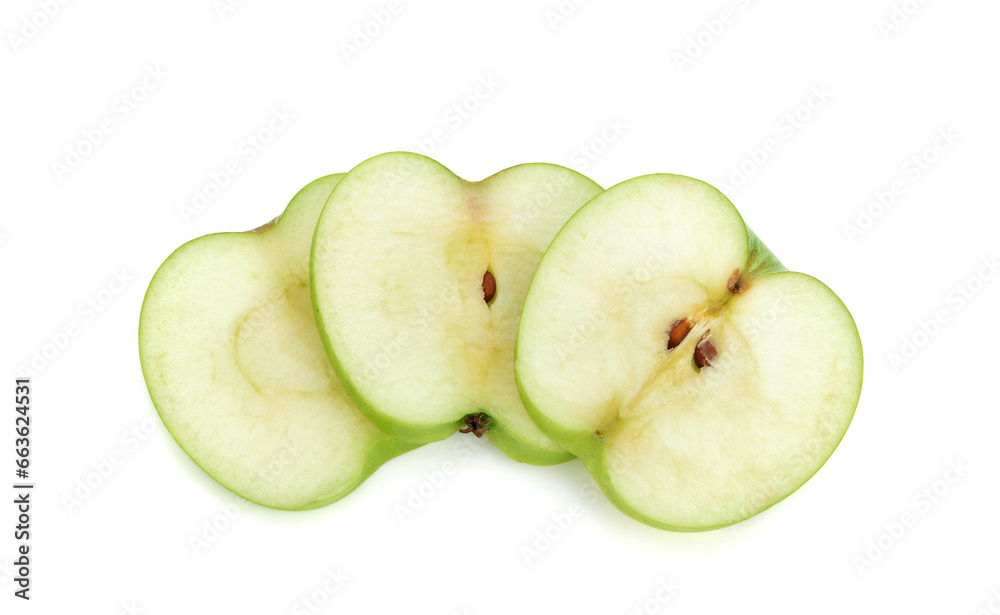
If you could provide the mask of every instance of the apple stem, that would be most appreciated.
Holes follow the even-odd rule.
[[[728,280],[727,287],[731,293],[738,294],[748,289],[751,281],[770,265],[765,259],[760,258],[758,248],[755,247],[750,251],[745,272],[741,273],[740,269],[736,269]]]
[[[744,291],[746,287],[746,283],[740,273],[740,269],[735,269],[727,283],[727,287],[730,292],[734,294],[738,294]]]

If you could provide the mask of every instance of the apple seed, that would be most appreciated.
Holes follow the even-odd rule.
[[[694,360],[696,365],[699,369],[712,365],[717,356],[717,350],[713,342],[708,337],[707,333],[698,344],[695,349],[694,354]]]
[[[668,335],[667,350],[671,350],[679,345],[686,337],[692,328],[692,323],[686,319],[681,319],[672,324]]]
[[[464,420],[467,427],[459,429],[459,433],[473,433],[477,438],[481,438],[489,429],[490,419],[483,413],[476,413],[465,417]]]
[[[488,269],[483,276],[482,285],[484,296],[484,300],[487,304],[493,299],[496,293],[496,281],[494,276]]]

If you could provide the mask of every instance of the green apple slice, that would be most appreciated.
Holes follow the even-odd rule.
[[[557,235],[538,267],[526,298],[517,339],[516,376],[530,414],[549,436],[582,459],[607,496],[626,514],[656,527],[689,531],[722,527],[753,516],[795,491],[825,463],[848,429],[859,398],[862,379],[862,347],[855,323],[842,301],[822,283],[808,275],[787,271],[748,229],[728,198],[708,184],[679,175],[650,175],[623,182],[591,200]]]
[[[175,251],[157,270],[144,297],[139,326],[140,361],[150,396],[168,431],[192,460],[219,483],[244,498],[266,506],[283,509],[305,509],[323,506],[348,494],[384,462],[414,447],[382,433],[355,408],[328,363],[314,319],[309,288],[309,256],[313,229],[324,203],[343,174],[320,178],[299,191],[279,218],[251,232],[214,234],[192,240]]]
[[[334,190],[317,224],[312,257],[312,289],[319,327],[332,362],[358,407],[381,429],[408,442],[428,442],[442,439],[459,430],[487,436],[495,445],[515,460],[541,465],[565,461],[573,457],[534,426],[520,401],[513,370],[514,343],[523,300],[534,269],[552,238],[576,210],[602,189],[573,170],[550,164],[527,164],[509,168],[477,183],[463,180],[435,161],[417,154],[396,152],[377,156],[355,167]]]

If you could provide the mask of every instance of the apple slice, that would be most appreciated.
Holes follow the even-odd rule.
[[[538,260],[563,223],[602,188],[572,170],[544,163],[515,166],[479,182],[467,182],[436,162],[418,154],[396,152],[376,156],[355,167],[334,190],[317,224],[312,259],[313,298],[320,330],[332,362],[358,407],[382,430],[406,441],[427,442],[443,439],[458,430],[484,435],[515,460],[541,465],[566,461],[572,457],[531,422],[519,397],[513,371],[514,342],[524,296]]]
[[[749,518],[791,494],[819,469],[840,442],[857,408],[862,379],[862,346],[853,318],[838,297],[814,277],[787,271],[748,229],[728,198],[708,184],[680,175],[650,175],[623,182],[590,201],[558,234],[539,265],[526,299],[517,339],[516,374],[528,411],[545,433],[582,459],[607,496],[626,514],[656,527],[688,531],[718,528]]]
[[[331,175],[312,182],[297,194],[279,218],[251,232],[214,234],[192,240],[175,251],[154,274],[143,303],[139,328],[140,361],[150,396],[168,431],[194,462],[222,485],[252,502],[280,509],[304,509],[322,506],[348,494],[385,461],[415,447],[387,436],[366,420],[351,402],[329,365],[315,324],[310,297],[308,268],[312,232],[324,202],[342,175]]]

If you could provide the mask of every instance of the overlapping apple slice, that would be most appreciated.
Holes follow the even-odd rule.
[[[733,524],[769,507],[799,488],[823,465],[844,436],[859,400],[862,378],[862,346],[850,312],[832,291],[813,277],[785,270],[747,228],[729,199],[708,184],[679,175],[650,175],[623,182],[593,199],[560,231],[539,265],[526,299],[517,340],[516,373],[529,413],[550,437],[583,460],[607,496],[624,512],[650,525],[677,530],[704,530]]]
[[[550,164],[528,164],[512,167],[477,183],[465,181],[429,158],[409,153],[388,153],[369,159],[352,170],[334,190],[317,225],[313,249],[312,286],[317,318],[331,361],[359,407],[382,430],[414,443],[443,439],[458,430],[484,434],[512,459],[537,464],[554,464],[572,457],[541,432],[529,418],[518,395],[513,370],[514,343],[523,300],[535,267],[552,238],[577,209],[602,189],[573,170]]]
[[[169,432],[195,463],[222,485],[252,502],[280,509],[305,509],[325,505],[349,493],[386,460],[415,447],[381,433],[352,404],[329,364],[314,319],[309,287],[309,262],[312,233],[326,198],[343,175],[332,175],[312,182],[298,193],[277,220],[251,232],[214,234],[195,239],[176,250],[157,270],[143,301],[139,330],[140,360],[150,396]]]

